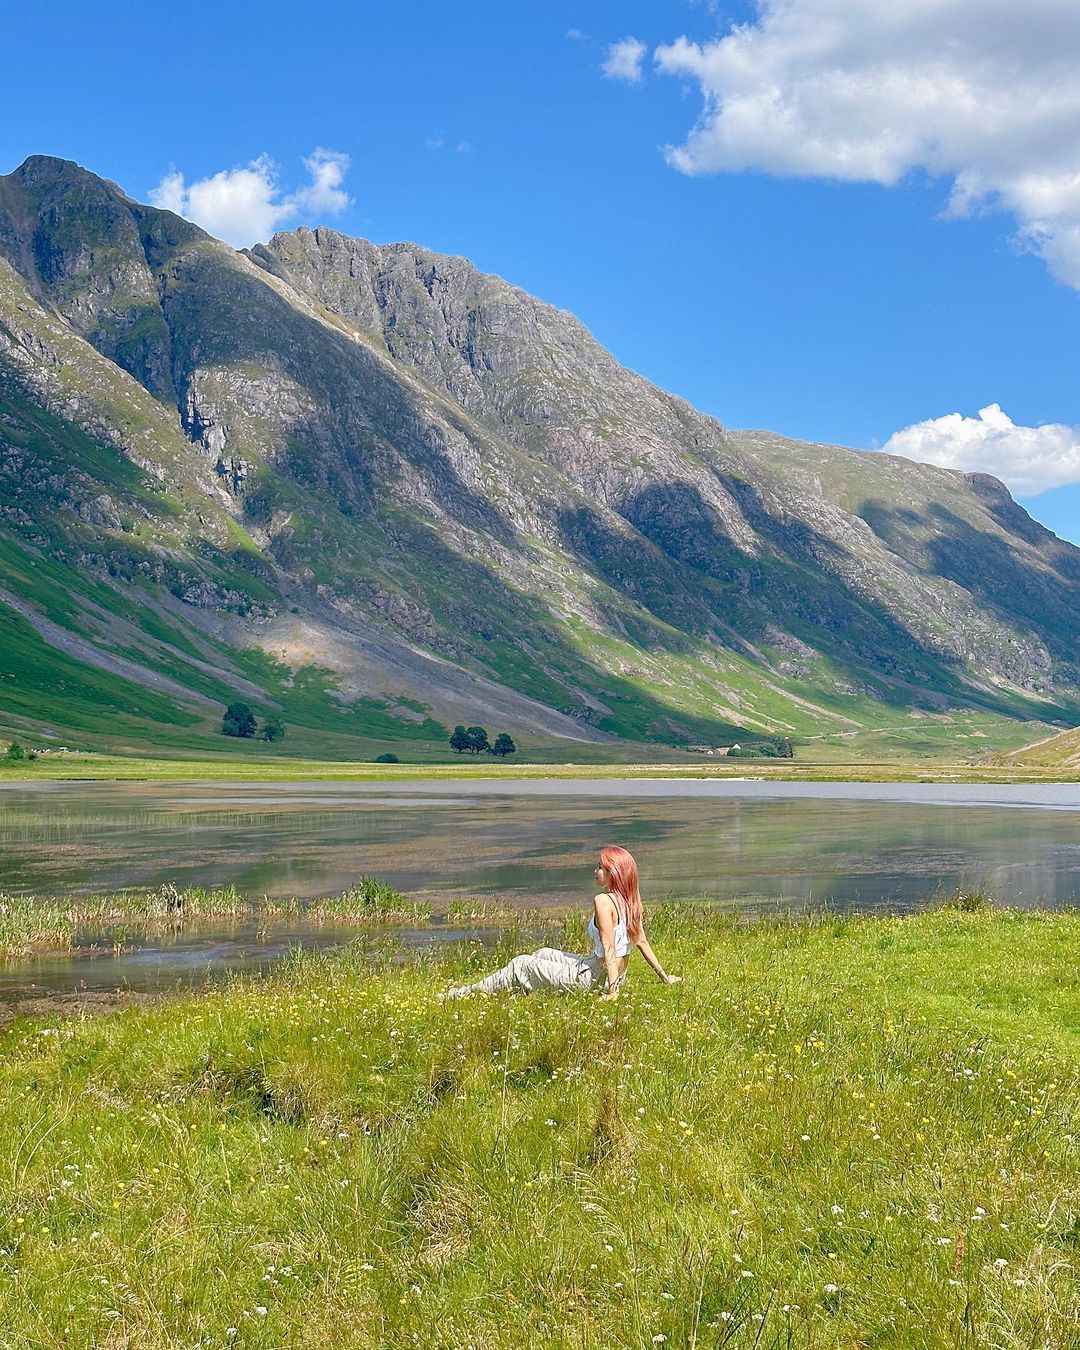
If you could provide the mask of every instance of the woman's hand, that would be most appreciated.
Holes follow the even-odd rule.
[[[684,982],[684,977],[665,973],[662,978],[664,983],[670,985],[676,984]]]
[[[614,1001],[618,999],[620,992],[619,988],[617,986],[616,988],[607,990],[599,996],[599,1001]]]

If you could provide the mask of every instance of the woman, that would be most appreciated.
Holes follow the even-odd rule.
[[[604,981],[606,990],[600,997],[607,1002],[619,997],[631,950],[636,947],[660,979],[667,984],[681,983],[681,977],[665,974],[645,935],[636,861],[621,845],[603,848],[594,875],[600,891],[594,898],[594,911],[587,929],[595,944],[590,956],[578,956],[552,948],[543,948],[531,954],[517,956],[499,971],[473,984],[449,990],[443,998],[456,999],[475,993],[490,993],[507,990],[528,993],[540,989],[587,990]]]

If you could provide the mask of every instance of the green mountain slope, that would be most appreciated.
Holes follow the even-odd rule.
[[[213,744],[222,703],[241,696],[341,751],[379,738],[438,743],[446,725],[481,718],[536,740],[719,742],[781,730],[802,737],[906,726],[912,713],[964,709],[990,719],[1073,719],[1080,682],[1080,553],[1033,523],[996,481],[760,433],[732,433],[618,365],[573,318],[464,263],[408,245],[375,246],[324,230],[300,230],[242,254],[68,162],[36,156],[0,182],[0,606],[14,639],[0,665],[0,724],[191,748]],[[51,661],[71,680],[66,695],[45,698]],[[102,718],[102,691],[116,690],[115,710]]]

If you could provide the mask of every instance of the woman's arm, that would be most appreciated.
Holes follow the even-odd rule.
[[[613,999],[618,996],[621,980],[618,960],[615,948],[615,923],[614,906],[608,895],[601,893],[594,897],[594,910],[596,926],[603,949],[603,959],[607,980],[607,991],[601,996],[606,999]]]
[[[667,974],[662,967],[643,932],[635,941],[635,945],[647,963],[664,983],[669,984],[677,983],[682,981],[682,977]]]

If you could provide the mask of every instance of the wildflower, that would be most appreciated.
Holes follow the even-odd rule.
[[[652,1337],[652,1343],[657,1344],[665,1342],[667,1338],[663,1333],[658,1333]]]
[[[804,1142],[809,1142],[812,1137],[808,1134],[802,1134],[800,1139]]]
[[[995,1267],[1002,1269],[1008,1266],[1008,1261],[1004,1258],[996,1258],[993,1263]]]
[[[835,1294],[839,1292],[839,1289],[837,1285],[833,1283],[828,1283],[823,1286],[824,1293],[829,1294]]]
[[[254,1311],[258,1316],[263,1317],[268,1314],[268,1308],[263,1305],[256,1305]]]
[[[834,1216],[843,1214],[844,1212],[843,1208],[839,1204],[834,1204],[831,1208],[831,1212]]]

